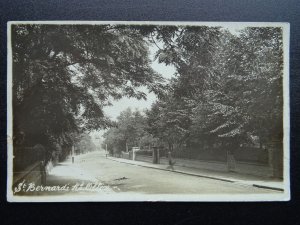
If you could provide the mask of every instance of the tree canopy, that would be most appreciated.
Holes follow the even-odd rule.
[[[157,56],[162,63],[174,65],[177,70],[177,76],[171,84],[171,95],[182,103],[186,102],[187,104],[182,104],[181,110],[189,111],[189,117],[191,121],[189,132],[189,137],[194,140],[211,139],[215,142],[221,141],[233,144],[251,143],[253,136],[258,136],[261,144],[266,144],[272,137],[282,139],[282,117],[283,103],[282,87],[283,65],[282,32],[281,28],[259,27],[248,27],[241,31],[239,35],[233,35],[229,32],[219,27],[193,27],[179,28],[171,38],[162,38],[165,47],[157,52]],[[179,135],[176,140],[181,140]]]
[[[272,138],[282,141],[282,133],[283,95],[282,91],[283,61],[282,29],[278,27],[248,27],[241,30],[239,34],[233,35],[227,30],[221,27],[195,26],[150,26],[142,30],[143,34],[147,36],[149,42],[157,46],[156,59],[166,65],[173,65],[176,69],[176,73],[164,91],[160,93],[159,98],[146,113],[147,126],[146,130],[154,137],[169,146],[170,151],[175,146],[179,147],[183,144],[195,143],[203,147],[203,142],[208,147],[214,144],[219,144],[233,148],[243,145],[252,145],[259,142],[261,147],[269,143]]]
[[[283,130],[282,126],[283,104],[282,82],[283,74],[283,56],[282,27],[246,27],[236,35],[221,27],[200,26],[116,25],[20,25],[12,25],[14,132],[15,136],[23,132],[27,145],[37,140],[43,144],[55,142],[66,144],[72,142],[74,134],[96,129],[108,129],[105,135],[105,143],[118,149],[125,150],[127,146],[145,146],[155,142],[168,146],[170,150],[183,144],[196,144],[209,146],[213,143],[234,147],[253,144],[258,140],[261,146],[266,145],[273,137],[282,140]],[[111,104],[112,100],[119,99],[124,96],[145,99],[147,95],[139,89],[143,85],[156,94],[158,99],[145,113],[128,109],[120,114],[116,121],[110,121],[104,113],[103,108]],[[155,56],[159,63],[175,66],[176,73],[167,85],[162,75],[154,71],[151,66],[149,46],[156,46],[157,50]]]
[[[164,79],[150,67],[148,44],[137,30],[127,26],[109,25],[41,25],[37,24],[29,25],[12,25],[13,75],[14,133],[16,137],[21,131],[25,136],[25,141],[30,144],[37,140],[44,144],[49,144],[54,139],[62,143],[71,142],[69,133],[102,128],[106,128],[111,125],[111,121],[103,114],[103,107],[109,105],[112,99],[119,99],[123,96],[134,97],[139,99],[146,98],[146,94],[137,89],[141,86],[147,86],[150,91],[157,91],[157,87]]]
[[[103,144],[108,146],[109,151],[119,152],[124,151],[131,150],[132,147],[136,147],[145,148],[146,146],[150,146],[154,144],[155,139],[148,131],[147,119],[144,113],[138,110],[132,111],[131,107],[126,109],[126,110],[121,112],[119,117],[117,119],[115,126],[109,129],[104,135],[105,140]]]

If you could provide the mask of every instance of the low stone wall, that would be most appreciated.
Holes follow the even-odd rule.
[[[205,169],[219,171],[226,171],[227,169],[227,163],[222,162],[210,161],[191,160],[179,159],[174,159],[176,162],[175,166],[189,167],[194,168]],[[136,161],[152,162],[152,157],[139,155],[136,157]],[[164,157],[161,157],[160,160],[160,164],[163,164],[168,165],[168,159]]]
[[[250,163],[244,162],[236,162],[234,171],[238,173],[245,174],[260,176],[265,177],[273,177],[273,170],[270,166],[261,164]]]
[[[14,172],[13,177],[13,186],[15,186],[24,181],[27,183],[29,183],[33,182],[38,185],[40,185],[42,182],[42,178],[40,168],[40,162],[37,162],[32,165],[28,167],[22,171],[18,172]]]
[[[28,167],[21,171],[15,172],[13,174],[13,187],[16,187],[20,183],[24,181],[26,183],[33,183],[36,185],[40,185],[44,182],[46,182],[46,178],[55,165],[55,162],[51,161],[49,161],[45,167],[45,169],[44,173],[40,170],[42,169],[41,165],[41,162],[37,162]],[[44,174],[44,181],[42,181],[42,174]]]
[[[132,159],[132,157],[130,153],[128,152],[123,152],[123,150],[121,153],[121,157],[125,159]]]
[[[273,171],[271,167],[267,165],[251,163],[243,162],[235,162],[235,166],[230,170],[241,174],[256,175],[254,176],[268,177],[272,177],[273,175]],[[180,159],[176,158],[178,159],[174,159],[176,162],[174,167],[178,166],[194,168],[210,170],[215,171],[219,171],[224,172],[229,171],[228,168],[227,162],[209,161],[194,160]],[[153,163],[152,162],[152,157],[148,156],[137,155],[136,157],[136,161],[140,161]],[[168,165],[168,159],[164,157],[160,157],[160,164],[163,164]]]
[[[153,160],[152,157],[148,156],[139,155],[137,154],[135,158],[136,161],[151,162],[151,164]]]
[[[189,167],[203,169],[218,171],[227,171],[227,163],[225,162],[211,161],[193,160],[179,159],[175,159],[176,162],[175,167],[176,165],[178,166]],[[167,159],[164,160],[166,160],[166,164],[168,164]]]

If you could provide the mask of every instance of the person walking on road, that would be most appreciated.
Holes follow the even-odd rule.
[[[174,171],[174,166],[176,162],[176,161],[173,160],[170,150],[168,153],[168,159],[169,167],[168,165],[167,169],[172,169],[170,170]]]

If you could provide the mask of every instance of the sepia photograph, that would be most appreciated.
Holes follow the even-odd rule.
[[[7,90],[8,143],[7,148],[7,200],[11,202],[40,202],[181,201],[290,201],[289,106],[289,23],[237,22],[149,22],[67,21],[17,21],[8,23],[7,30],[8,65]]]

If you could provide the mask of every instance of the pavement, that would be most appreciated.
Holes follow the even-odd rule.
[[[205,177],[202,173],[202,177],[198,174],[184,173],[175,166],[176,173],[169,169],[167,165],[160,165],[164,169],[153,167],[153,164],[135,164],[130,163],[130,160],[120,161],[112,160],[116,158],[106,158],[103,151],[94,151],[86,154],[75,156],[75,160],[74,165],[89,174],[100,182],[114,191],[114,194],[110,195],[110,199],[120,200],[121,196],[130,201],[137,199],[143,200],[148,199],[164,200],[168,199],[186,201],[192,201],[203,200],[213,198],[219,201],[223,197],[230,201],[237,199],[243,200],[248,199],[270,200],[275,198],[282,199],[284,192],[272,189],[260,188],[248,185],[227,181],[226,178],[214,179],[210,177]],[[151,165],[151,167],[144,166]]]
[[[115,192],[108,186],[104,184],[93,175],[90,171],[82,169],[78,164],[72,162],[71,157],[69,157],[63,162],[61,162],[54,166],[52,165],[48,165],[47,172],[46,184],[41,185],[33,183],[26,183],[26,186],[17,194],[23,196],[48,196],[63,195],[72,196],[89,195],[110,194]]]
[[[244,174],[240,174],[233,172],[222,172],[202,169],[185,167],[179,166],[174,165],[172,170],[169,165],[161,164],[153,164],[148,162],[136,161],[108,156],[107,159],[118,162],[128,164],[134,165],[142,167],[155,169],[169,171],[176,173],[205,178],[233,183],[241,185],[250,186],[258,188],[273,190],[283,192],[284,190],[284,181],[270,178],[266,178],[250,175]]]
[[[128,160],[120,158],[106,157],[105,151],[96,151],[75,156],[73,163],[70,157],[66,160],[48,168],[48,174],[45,185],[27,183],[21,186],[22,190],[15,194],[21,198],[16,201],[219,201],[223,200],[228,201],[252,201],[257,200],[261,201],[286,200],[286,192],[283,192],[277,181],[262,179],[255,177],[231,173],[224,173],[177,166],[170,168],[166,165],[160,165],[144,162]],[[31,198],[33,196],[38,198]]]
[[[47,185],[51,186],[58,185],[64,185],[67,183],[70,188],[68,194],[86,194],[88,191],[90,194],[101,193],[109,194],[114,192],[110,187],[104,184],[98,179],[94,175],[94,174],[89,171],[82,168],[77,164],[72,162],[71,157],[64,161],[53,167],[47,176]],[[95,186],[91,186],[92,183]],[[86,186],[91,185],[88,187]]]

